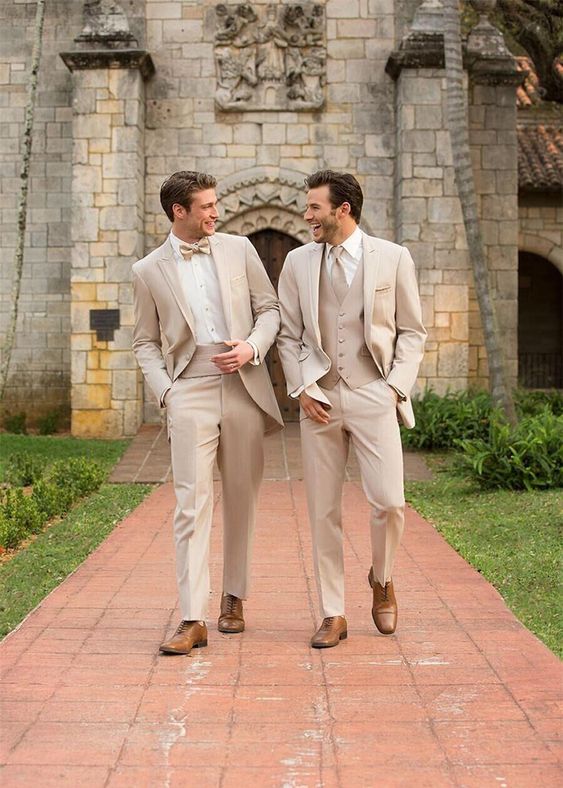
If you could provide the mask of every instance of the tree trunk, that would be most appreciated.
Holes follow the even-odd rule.
[[[488,360],[490,389],[493,402],[502,409],[511,423],[516,423],[516,414],[511,392],[506,379],[504,359],[492,297],[489,275],[480,227],[470,151],[466,99],[463,81],[463,71],[459,0],[443,0],[444,12],[444,36],[448,115],[448,124],[454,164],[455,178],[462,210],[470,258],[474,275],[474,280]]]
[[[0,402],[4,399],[8,378],[10,363],[15,341],[19,301],[23,268],[24,246],[27,215],[27,204],[34,112],[35,108],[45,9],[45,0],[37,0],[31,68],[28,84],[28,98],[26,108],[23,140],[22,163],[20,173],[20,192],[17,213],[17,232],[10,316],[2,351],[2,357],[0,369]]]

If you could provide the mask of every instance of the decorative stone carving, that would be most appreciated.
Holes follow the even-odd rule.
[[[326,70],[325,21],[323,6],[317,3],[307,2],[282,5],[270,4],[258,12],[248,2],[233,6],[222,3],[216,6],[215,56],[217,73],[216,101],[221,108],[227,110],[294,110],[319,108],[324,102],[324,87]]]
[[[245,235],[269,227],[285,232],[305,243],[310,240],[310,230],[302,217],[305,209],[305,173],[269,167],[257,167],[224,179],[220,184],[218,189],[221,217],[218,229]]]
[[[127,17],[121,5],[113,0],[85,0],[83,12],[84,26],[80,34],[74,40],[86,44],[104,44],[111,47],[137,46],[138,42],[130,31]]]

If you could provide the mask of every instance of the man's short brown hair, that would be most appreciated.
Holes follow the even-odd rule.
[[[214,176],[204,173],[193,171],[179,171],[174,173],[165,180],[160,189],[160,199],[162,207],[171,222],[175,221],[172,208],[174,204],[182,205],[185,209],[189,211],[193,198],[195,193],[216,187],[217,182]]]
[[[359,183],[355,177],[348,173],[339,173],[328,169],[326,170],[320,170],[307,177],[305,181],[307,189],[312,189],[327,185],[329,188],[329,196],[331,205],[334,209],[340,206],[344,203],[349,203],[351,210],[351,215],[356,222],[359,223],[363,204],[363,193]]]

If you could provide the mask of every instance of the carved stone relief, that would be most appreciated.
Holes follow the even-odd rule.
[[[306,198],[304,182],[305,175],[295,171],[266,167],[256,167],[225,179],[221,182],[218,190],[221,218],[218,227],[220,231],[247,235],[258,230],[269,228],[277,229],[290,235],[305,243],[311,240],[309,227],[303,219]]]
[[[326,66],[325,26],[324,7],[318,3],[306,2],[282,5],[270,4],[259,12],[248,3],[229,5],[222,3],[216,6],[215,54],[217,77],[216,101],[223,110],[294,110],[319,108],[324,102],[324,90]]]

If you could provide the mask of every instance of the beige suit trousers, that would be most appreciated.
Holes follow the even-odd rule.
[[[378,379],[352,391],[341,379],[332,390],[322,389],[331,404],[329,425],[320,424],[305,417],[300,422],[302,448],[309,514],[311,525],[316,579],[323,617],[345,615],[343,541],[341,502],[346,463],[351,439],[357,456],[364,491],[371,507],[371,533],[372,563],[376,577],[382,584],[390,579],[396,551],[400,542],[404,526],[403,458],[396,408],[396,393],[383,379]]]
[[[177,378],[166,398],[176,504],[174,520],[177,576],[181,612],[184,620],[206,620],[209,595],[209,541],[213,510],[213,466],[216,456],[221,474],[223,499],[224,552],[223,592],[245,599],[248,593],[253,535],[258,492],[263,473],[263,447],[265,416],[246,391],[239,375],[235,374],[191,378]]]

